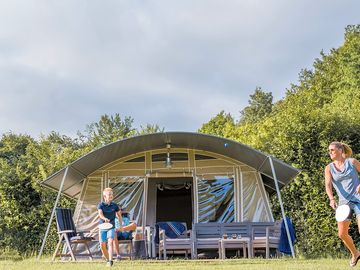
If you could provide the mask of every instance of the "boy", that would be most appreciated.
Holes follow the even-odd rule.
[[[99,237],[100,247],[103,254],[107,260],[107,266],[113,266],[113,261],[112,259],[113,255],[113,242],[115,235],[115,217],[117,216],[121,222],[121,211],[119,207],[116,203],[112,202],[113,198],[113,192],[111,188],[105,188],[103,191],[103,195],[104,201],[99,203],[97,207],[100,219],[99,223],[109,222],[114,226],[108,230],[99,230]],[[119,230],[122,231],[122,226],[120,226]],[[106,244],[108,244],[108,248],[107,250]]]

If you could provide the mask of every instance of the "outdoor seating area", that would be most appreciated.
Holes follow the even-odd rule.
[[[153,249],[153,254],[149,257],[157,257],[160,259],[168,259],[169,252],[173,255],[185,254],[186,259],[190,253],[192,259],[197,259],[199,252],[212,250],[218,253],[217,259],[226,259],[226,250],[236,250],[239,257],[250,258],[254,257],[255,251],[259,251],[259,254],[264,254],[266,258],[270,258],[270,251],[272,248],[279,257],[278,246],[280,239],[280,221],[275,222],[244,222],[222,223],[213,222],[211,223],[197,223],[193,224],[193,229],[172,237],[167,236],[165,230],[160,229],[160,232],[158,249],[155,248],[156,244],[156,239],[147,241],[152,241]]]
[[[151,230],[148,226],[143,240],[135,239],[119,241],[120,245],[126,245],[123,250],[127,252],[122,254],[130,259],[136,258],[139,259],[154,259],[156,258],[166,260],[172,257],[179,258],[179,256],[184,258],[199,259],[199,252],[213,251],[217,254],[216,258],[223,259],[229,258],[226,255],[229,250],[236,251],[236,257],[253,258],[256,250],[261,257],[270,258],[270,250],[273,249],[276,256],[280,256],[278,249],[280,238],[280,221],[275,222],[244,222],[222,223],[213,222],[211,223],[195,223],[192,230],[186,229],[186,223],[174,222],[160,222],[158,245],[157,243],[155,229]],[[55,256],[64,257],[69,257],[75,261],[77,256],[86,257],[92,260],[93,256],[88,246],[90,242],[96,243],[96,240],[83,236],[69,237],[68,233],[74,233],[74,230],[63,230],[59,231],[60,238],[59,243],[65,244],[64,252],[59,254],[59,244],[53,256],[54,261]],[[66,214],[70,217],[71,210],[57,208],[57,219],[60,226],[62,222],[58,216]],[[77,253],[75,244],[84,244],[86,248],[87,253]],[[168,228],[173,228],[178,224],[183,225],[183,229],[175,229],[176,233]],[[66,238],[70,241],[67,243]]]

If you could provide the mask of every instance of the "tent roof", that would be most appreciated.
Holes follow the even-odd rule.
[[[74,198],[78,197],[81,191],[83,179],[98,169],[109,163],[122,157],[141,152],[150,150],[166,148],[166,144],[171,143],[171,148],[184,148],[202,150],[212,152],[226,156],[239,161],[257,170],[262,174],[264,184],[270,193],[275,192],[275,185],[272,179],[272,173],[270,165],[268,161],[269,156],[257,150],[238,142],[219,137],[199,133],[177,132],[164,132],[132,137],[114,142],[93,151],[81,157],[43,181],[42,184],[47,187],[55,190],[59,190],[63,176],[68,166],[68,173],[63,186],[63,193],[68,196]],[[275,158],[272,158],[276,174],[280,188],[285,185],[301,171]]]

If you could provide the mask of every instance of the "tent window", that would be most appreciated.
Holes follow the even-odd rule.
[[[198,179],[198,190],[199,222],[205,223],[210,222],[216,222],[227,223],[235,221],[234,214],[234,179],[230,177],[226,176],[211,176],[206,179]]]
[[[126,162],[145,162],[145,156],[140,156],[142,157],[138,157],[125,161]]]
[[[184,161],[188,160],[188,154],[186,153],[170,153],[171,159],[173,161]],[[167,153],[162,153],[160,154],[156,154],[152,155],[152,162],[164,162],[166,161]]]
[[[118,204],[122,207],[126,209],[126,211],[130,213],[131,219],[134,219],[138,225],[142,225],[143,202],[143,198],[144,188],[143,179],[139,177],[119,177],[115,179],[111,179],[110,187],[113,189],[114,195],[113,201]]]
[[[242,183],[243,188],[242,192],[243,198],[242,197],[243,203],[243,221],[256,222],[267,222],[273,220],[266,209],[270,207],[265,199],[260,192],[260,188],[256,179],[256,172],[242,172],[242,179],[243,185]]]
[[[195,160],[203,160],[216,159],[215,157],[207,156],[208,155],[195,154]]]

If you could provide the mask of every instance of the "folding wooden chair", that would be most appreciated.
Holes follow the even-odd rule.
[[[94,238],[90,237],[85,237],[83,233],[90,233],[87,231],[77,232],[75,225],[73,221],[73,217],[71,209],[61,208],[56,208],[56,217],[57,229],[59,237],[59,241],[56,247],[56,249],[51,260],[54,261],[56,257],[71,257],[72,260],[76,261],[76,256],[87,256],[92,261],[92,255],[90,250],[88,244]],[[83,244],[88,252],[87,254],[76,253],[78,244]],[[62,244],[64,245],[63,251],[66,253],[62,253],[59,251]]]

